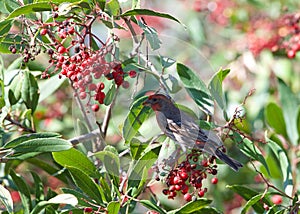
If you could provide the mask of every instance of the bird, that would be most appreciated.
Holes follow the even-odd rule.
[[[171,98],[163,94],[154,94],[147,97],[147,98],[143,103],[144,106],[150,106],[155,113],[158,125],[164,134],[171,139],[179,144],[183,145],[188,148],[193,149],[198,149],[208,154],[216,157],[231,167],[234,171],[238,171],[243,165],[238,161],[232,158],[225,154],[224,149],[225,148],[221,139],[212,130],[201,129],[194,118],[186,113],[180,110],[172,100]]]

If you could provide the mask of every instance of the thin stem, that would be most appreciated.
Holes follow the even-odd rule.
[[[293,200],[293,197],[292,197],[288,195],[284,192],[275,186],[266,179],[263,174],[259,171],[258,170],[255,166],[251,160],[250,162],[254,168],[255,170],[260,176],[263,180],[264,182],[267,186],[265,190],[263,196],[262,194],[262,198],[264,197],[268,189],[271,188],[275,189],[277,191],[282,195],[292,200]]]
[[[116,92],[111,103],[108,107],[106,111],[106,112],[103,122],[101,129],[103,136],[104,139],[106,136],[109,123],[110,119],[111,119],[111,115],[113,107],[114,107],[117,95],[119,91],[119,87],[117,87]]]
[[[32,133],[36,133],[36,131],[34,129],[27,127],[23,125],[19,122],[13,119],[12,119],[10,115],[8,115],[4,118],[12,124],[17,126],[25,131]]]

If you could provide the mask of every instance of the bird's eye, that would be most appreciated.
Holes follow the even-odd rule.
[[[152,98],[152,101],[155,102],[159,99],[156,98]]]

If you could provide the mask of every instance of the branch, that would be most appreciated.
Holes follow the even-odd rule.
[[[36,132],[35,130],[25,126],[19,122],[13,119],[12,119],[10,115],[7,115],[5,118],[5,120],[9,121],[10,123],[17,126],[23,130],[31,133],[36,133]]]

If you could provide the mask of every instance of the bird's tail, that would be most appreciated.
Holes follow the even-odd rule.
[[[241,163],[234,159],[228,156],[223,152],[219,149],[216,149],[215,154],[217,157],[218,158],[224,162],[231,167],[234,171],[238,171],[239,168],[243,166]]]

